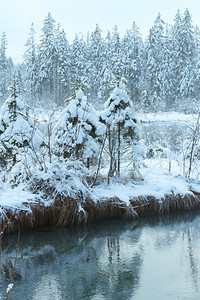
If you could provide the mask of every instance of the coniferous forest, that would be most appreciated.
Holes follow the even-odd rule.
[[[145,40],[141,35],[139,29],[135,23],[127,31],[124,36],[119,36],[117,25],[102,38],[102,31],[99,25],[85,37],[81,34],[76,35],[71,45],[68,41],[67,35],[60,25],[56,23],[50,12],[44,21],[39,40],[36,43],[34,24],[31,25],[28,37],[25,45],[26,49],[23,58],[23,64],[14,64],[11,57],[7,57],[7,44],[6,33],[2,32],[0,54],[0,99],[2,105],[9,94],[8,88],[14,76],[17,80],[20,94],[25,97],[27,102],[33,106],[55,107],[64,105],[64,100],[73,94],[73,86],[76,81],[80,81],[88,100],[97,108],[101,108],[112,90],[118,77],[125,79],[128,93],[136,111],[168,111],[173,110],[193,113],[199,100],[200,78],[200,36],[199,29],[193,25],[191,13],[186,9],[184,13],[176,12],[173,24],[166,24],[159,13]]]

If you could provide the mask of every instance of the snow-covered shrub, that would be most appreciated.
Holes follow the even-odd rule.
[[[25,101],[20,96],[18,97],[16,93],[12,93],[5,102],[1,109],[0,114],[0,161],[3,165],[10,161],[16,164],[17,155],[25,151],[29,148],[36,150],[42,145],[43,141],[43,137],[40,131],[36,127],[35,121],[30,117],[29,112],[29,108]]]
[[[89,187],[85,179],[88,175],[89,171],[80,160],[72,161],[63,159],[56,156],[52,156],[52,162],[46,161],[45,168],[41,168],[40,164],[35,161],[35,158],[32,153],[29,152],[19,162],[14,165],[7,176],[7,183],[12,186],[21,185],[30,190],[35,194],[38,194],[38,199],[48,201],[45,203],[49,204],[54,203],[55,200],[59,198],[61,200],[69,196],[77,200],[77,195],[80,195],[80,198],[83,199],[88,195],[92,197]]]
[[[55,126],[53,130],[53,134],[54,148],[55,152],[59,157],[75,159],[79,159],[85,162],[91,158],[98,155],[99,149],[99,142],[101,142],[102,137],[105,132],[105,125],[99,121],[100,117],[98,112],[87,102],[86,96],[84,96],[83,91],[80,89],[75,92],[74,97],[70,101],[66,108],[62,111],[61,116],[58,122]]]
[[[119,177],[120,171],[120,162],[122,157],[125,153],[129,152],[129,156],[133,161],[138,159],[142,152],[143,148],[140,142],[140,132],[138,124],[134,114],[133,104],[128,95],[126,91],[125,85],[122,80],[117,83],[114,89],[109,98],[106,102],[104,111],[102,111],[101,116],[102,121],[106,124],[107,128],[108,142],[108,149],[110,157],[110,167],[109,171],[108,178],[113,176],[116,171]]]

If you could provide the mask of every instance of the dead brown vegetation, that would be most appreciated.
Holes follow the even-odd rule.
[[[167,195],[162,199],[159,200],[152,196],[144,197],[142,196],[130,199],[130,205],[128,205],[116,197],[114,198],[103,198],[96,201],[89,197],[83,197],[80,192],[76,197],[66,196],[57,193],[53,204],[46,206],[41,202],[31,205],[29,212],[16,210],[15,212],[8,210],[5,211],[4,216],[1,216],[2,227],[5,227],[4,232],[16,232],[20,227],[22,231],[31,228],[39,228],[47,226],[65,226],[86,224],[95,220],[114,217],[125,218],[133,218],[148,213],[158,214],[167,213],[173,211],[194,209],[200,207],[200,196],[193,194],[191,192],[183,196],[181,195]]]

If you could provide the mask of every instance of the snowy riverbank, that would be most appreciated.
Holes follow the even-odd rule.
[[[5,226],[9,222],[7,229],[16,231],[18,227],[25,228],[45,226],[59,226],[86,223],[96,219],[107,218],[115,216],[124,217],[136,217],[144,212],[164,213],[173,210],[186,210],[200,207],[200,188],[198,180],[188,179],[180,175],[180,167],[176,161],[172,161],[172,171],[168,172],[168,161],[145,160],[145,164],[140,171],[143,177],[143,181],[134,181],[124,184],[116,180],[109,185],[105,181],[98,185],[92,188],[86,187],[79,181],[78,177],[68,181],[68,185],[63,192],[59,186],[55,187],[57,196],[51,198],[51,193],[55,192],[50,191],[48,197],[44,197],[42,191],[30,191],[26,186],[21,184],[14,188],[9,188],[2,184],[0,194],[0,202],[2,221]],[[123,172],[128,172],[125,168]]]

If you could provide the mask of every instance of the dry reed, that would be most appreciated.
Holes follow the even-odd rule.
[[[14,213],[8,210],[6,211],[5,215],[7,219],[2,219],[2,224],[4,227],[4,231],[8,232],[17,231],[19,227],[23,230],[30,228],[39,228],[47,226],[53,226],[55,227],[86,224],[95,220],[97,220],[114,217],[125,218],[133,218],[148,213],[161,214],[173,211],[194,209],[200,207],[200,195],[192,194],[191,192],[183,196],[181,195],[166,195],[161,199],[157,199],[152,196],[142,197],[144,196],[135,197],[130,200],[130,206],[116,197],[112,198],[103,198],[95,201],[89,196],[85,197],[80,193],[74,196],[65,196],[62,194],[57,193],[53,204],[46,206],[41,202],[30,205],[30,212],[22,211],[15,211]],[[52,189],[50,189],[49,193],[52,193]]]

